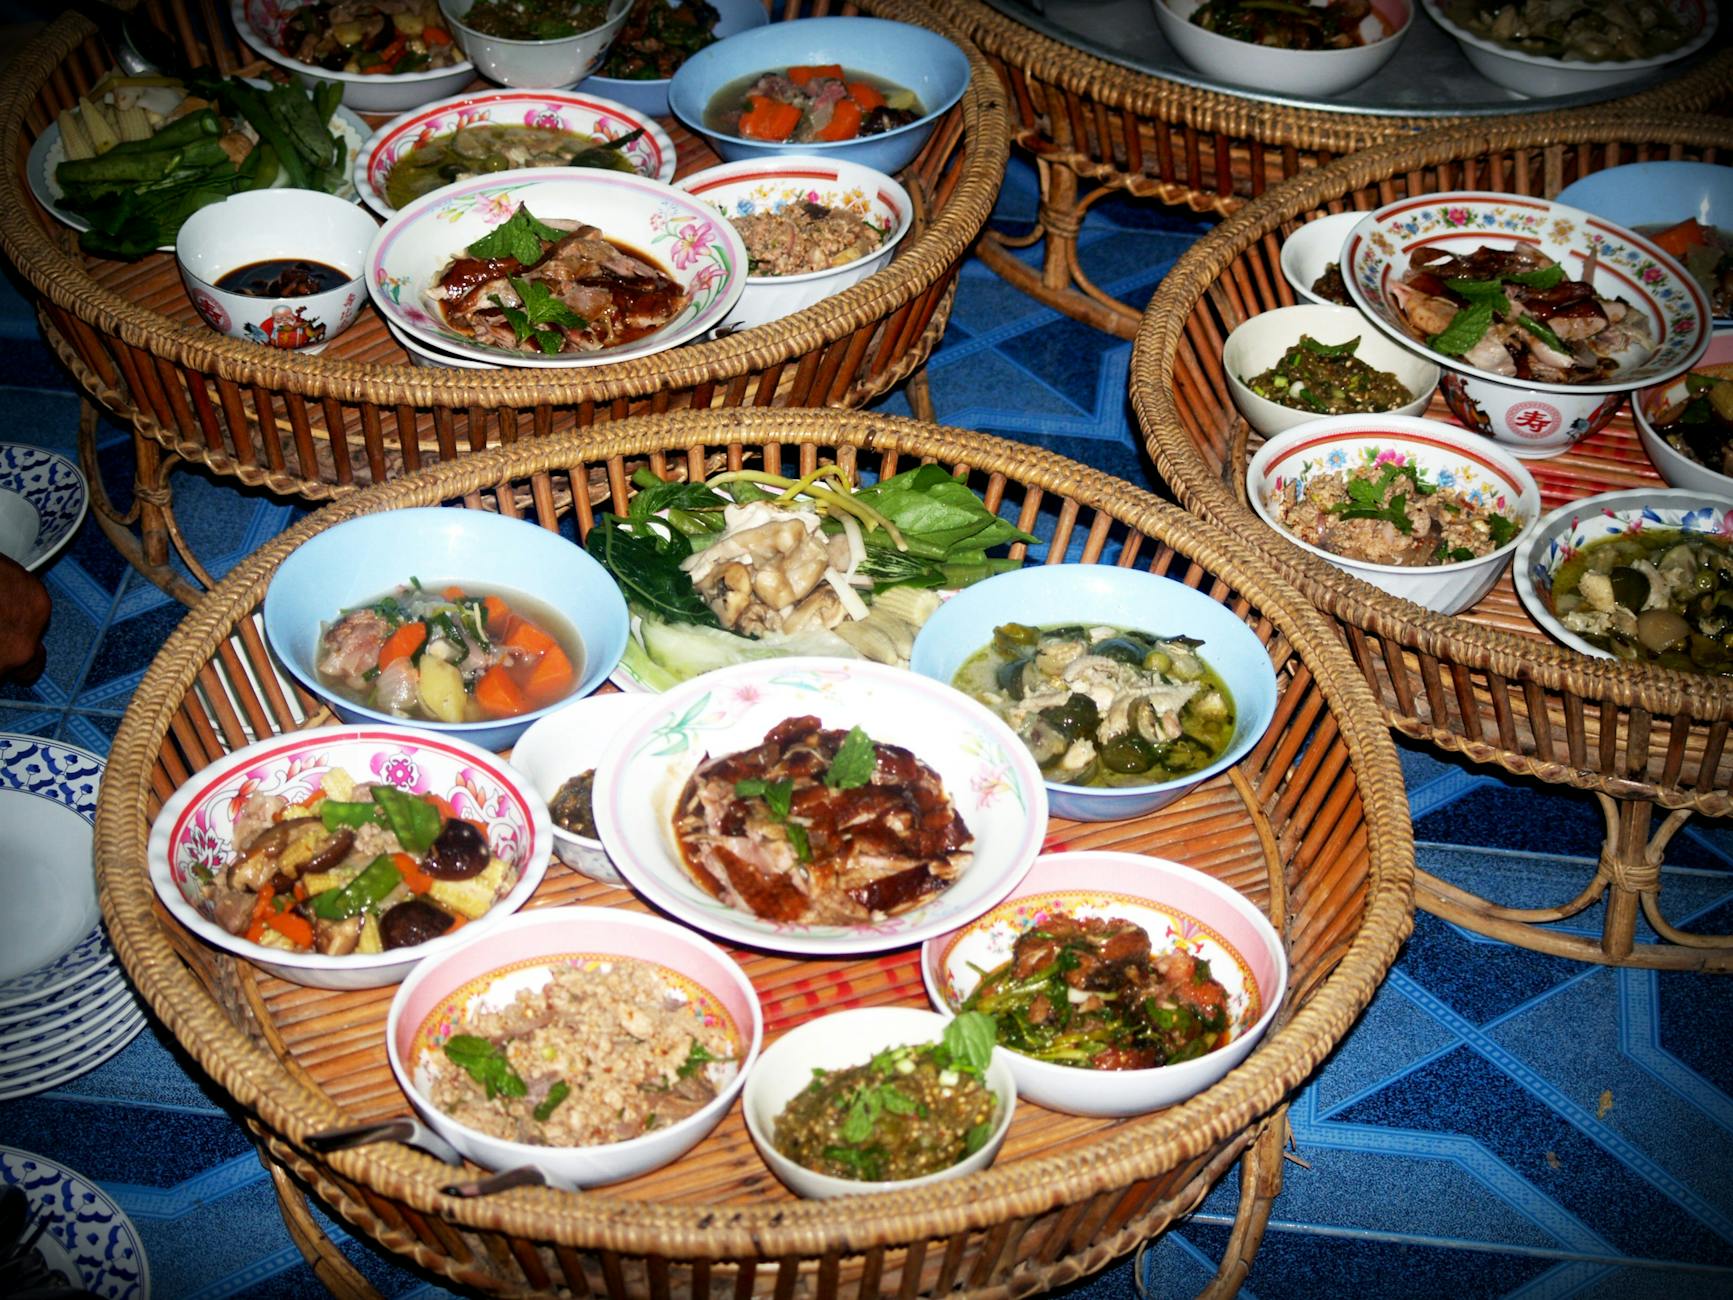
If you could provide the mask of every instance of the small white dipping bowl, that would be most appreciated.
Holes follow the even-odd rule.
[[[393,726],[326,726],[274,736],[235,751],[199,771],[178,789],[154,820],[147,846],[148,869],[158,898],[176,920],[206,942],[245,959],[283,980],[312,987],[351,990],[397,984],[419,963],[495,928],[526,902],[544,876],[553,844],[546,802],[497,756],[464,741]],[[210,917],[196,872],[216,872],[232,860],[235,816],[250,795],[280,795],[293,805],[320,793],[327,772],[338,768],[359,782],[391,784],[405,791],[442,796],[464,817],[486,823],[491,853],[518,868],[519,882],[485,914],[455,931],[412,947],[338,956],[271,949],[228,931]]]
[[[1685,376],[1681,375],[1665,384],[1656,385],[1634,394],[1632,403],[1640,440],[1652,463],[1670,486],[1703,492],[1733,495],[1733,478],[1708,467],[1678,450],[1656,430],[1654,420],[1661,411],[1684,402],[1687,396]],[[1697,368],[1733,363],[1733,326],[1717,328]]]
[[[213,329],[232,338],[287,350],[317,350],[351,326],[368,297],[362,278],[366,252],[379,228],[373,217],[350,201],[314,191],[290,189],[241,193],[199,210],[182,224],[175,241],[175,255],[185,290],[203,320]],[[217,287],[217,280],[244,266],[277,259],[308,259],[342,271],[349,278],[338,287],[319,294],[275,299],[238,294]]]
[[[394,996],[386,1023],[386,1045],[393,1074],[414,1108],[436,1132],[466,1157],[493,1171],[533,1165],[554,1186],[572,1190],[622,1181],[661,1167],[682,1156],[713,1130],[753,1072],[762,1043],[763,1021],[758,996],[740,966],[714,944],[682,926],[654,917],[607,908],[566,907],[537,909],[453,948],[415,970]],[[518,989],[541,987],[557,965],[605,963],[611,959],[637,960],[654,966],[704,1024],[725,1023],[740,1052],[738,1068],[712,1101],[690,1116],[632,1139],[586,1147],[544,1146],[496,1138],[460,1123],[432,1103],[429,1062],[455,1069],[434,1055],[472,1004],[505,1006]]]
[[[1495,84],[1524,96],[1540,98],[1581,94],[1636,80],[1697,52],[1714,36],[1718,20],[1714,0],[1671,0],[1669,7],[1696,33],[1686,43],[1671,52],[1648,58],[1594,62],[1561,59],[1525,53],[1478,35],[1452,22],[1438,0],[1421,0],[1431,18],[1460,44],[1463,53],[1477,72]]]
[[[1348,234],[1365,214],[1357,210],[1323,216],[1305,224],[1284,240],[1280,252],[1280,264],[1284,277],[1297,294],[1307,302],[1323,305],[1336,305],[1314,292],[1312,287],[1332,263],[1339,262],[1343,245]]]
[[[1492,587],[1539,516],[1540,495],[1533,477],[1517,459],[1486,439],[1439,422],[1397,416],[1359,415],[1324,418],[1299,425],[1271,439],[1253,456],[1247,471],[1246,492],[1255,513],[1288,541],[1381,590],[1439,613],[1452,614],[1473,605]],[[1417,567],[1375,563],[1345,558],[1298,539],[1279,522],[1273,501],[1291,481],[1303,484],[1309,475],[1340,472],[1386,462],[1414,465],[1428,482],[1454,489],[1518,522],[1518,532],[1502,546],[1479,559]]]
[[[1258,395],[1245,381],[1271,369],[1304,334],[1323,345],[1341,344],[1359,338],[1355,357],[1376,369],[1394,374],[1415,397],[1387,414],[1410,417],[1423,415],[1442,374],[1440,366],[1389,340],[1352,307],[1318,303],[1268,310],[1244,322],[1229,335],[1223,347],[1223,364],[1234,405],[1258,433],[1269,436],[1318,418],[1317,413],[1292,407]]]
[[[649,696],[615,691],[579,699],[538,719],[518,740],[511,753],[511,763],[550,805],[563,783],[587,770],[595,769],[623,726],[652,702]],[[610,860],[600,839],[580,836],[564,829],[556,822],[552,826],[556,854],[566,866],[586,877],[624,888],[627,882]]]
[[[631,9],[633,0],[612,0],[606,20],[597,27],[569,36],[544,40],[503,38],[478,32],[463,21],[478,0],[439,0],[440,10],[457,35],[462,46],[482,75],[507,86],[522,88],[565,88],[588,76],[600,64]]]
[[[1599,540],[1637,530],[1663,528],[1713,535],[1725,539],[1733,534],[1733,492],[1706,493],[1684,489],[1641,488],[1596,495],[1563,505],[1544,516],[1516,552],[1514,577],[1518,594],[1534,621],[1558,641],[1587,655],[1602,658],[1615,657],[1566,628],[1552,609],[1552,585],[1559,567],[1585,547]]]
[[[742,1105],[745,1123],[767,1166],[790,1190],[805,1198],[818,1199],[907,1190],[978,1172],[991,1165],[1004,1141],[1015,1111],[1018,1087],[1005,1049],[995,1047],[984,1082],[997,1100],[994,1130],[983,1146],[947,1169],[920,1177],[894,1181],[858,1181],[834,1177],[805,1168],[777,1151],[774,1144],[776,1121],[787,1104],[812,1081],[814,1070],[834,1071],[864,1064],[883,1049],[939,1041],[951,1017],[924,1010],[900,1007],[875,1007],[840,1011],[811,1020],[789,1031],[766,1049],[759,1064],[747,1079]]]
[[[1132,921],[1149,934],[1154,957],[1177,951],[1208,961],[1212,977],[1226,988],[1231,1021],[1229,1042],[1200,1057],[1156,1068],[1124,1071],[1084,1069],[1040,1060],[1002,1047],[1022,1097],[1054,1110],[1088,1116],[1125,1117],[1176,1104],[1214,1084],[1245,1059],[1268,1029],[1285,995],[1289,968],[1280,937],[1263,913],[1231,887],[1202,872],[1159,858],[1109,851],[1046,853],[1007,900],[967,925],[922,944],[922,975],[935,1009],[954,1016],[986,972],[1009,961],[1017,937],[1055,914]]]
[[[787,155],[725,163],[680,181],[681,188],[710,204],[729,220],[783,210],[807,202],[849,212],[883,232],[882,243],[873,252],[842,265],[782,277],[754,274],[749,267],[745,288],[721,328],[747,329],[781,319],[858,283],[888,263],[895,249],[912,225],[913,207],[908,191],[893,178],[872,168],[842,160],[806,155]]]
[[[1315,99],[1341,93],[1374,75],[1393,55],[1414,21],[1413,0],[1373,0],[1372,11],[1360,25],[1367,44],[1345,49],[1311,50],[1282,49],[1234,39],[1208,30],[1189,21],[1202,0],[1150,0],[1162,34],[1184,62],[1208,76],[1236,85],[1252,87],[1265,94],[1292,95]]]

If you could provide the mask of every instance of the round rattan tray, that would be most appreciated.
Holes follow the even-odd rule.
[[[175,525],[168,471],[183,460],[240,483],[315,502],[488,447],[597,424],[635,412],[743,406],[859,406],[911,378],[914,407],[928,416],[922,368],[948,322],[957,269],[992,209],[1008,156],[1008,127],[999,80],[971,47],[971,86],[902,177],[915,201],[917,227],[885,269],[846,291],[775,324],[633,361],[578,370],[484,372],[417,368],[371,311],[318,357],[288,355],[219,337],[201,324],[186,297],[170,254],[154,254],[133,265],[80,256],[71,234],[40,209],[27,190],[22,166],[32,140],[114,63],[89,22],[66,14],[15,57],[0,99],[0,243],[35,293],[44,336],[93,399],[134,428],[138,454],[136,502],[124,515],[98,493],[97,519],[134,564],[179,596],[193,596],[166,564],[171,543],[199,579],[205,574]],[[252,72],[258,65],[213,6],[170,0],[144,8],[159,25],[177,35],[190,63],[207,61],[226,72]],[[909,0],[872,0],[872,13],[936,27],[968,48],[958,33]],[[702,142],[675,125],[680,176],[712,164],[716,158]],[[782,16],[859,9],[793,0]]]
[[[1481,188],[1550,197],[1579,176],[1625,162],[1665,158],[1724,162],[1733,157],[1733,120],[1607,112],[1439,131],[1377,147],[1286,183],[1243,208],[1181,258],[1153,298],[1138,334],[1132,373],[1132,398],[1152,456],[1183,502],[1243,537],[1259,538],[1262,552],[1338,623],[1392,727],[1478,762],[1595,793],[1606,817],[1607,837],[1600,861],[1580,895],[1555,907],[1502,907],[1421,872],[1417,900],[1429,911],[1499,939],[1579,959],[1654,967],[1733,969],[1733,936],[1687,934],[1668,922],[1660,907],[1660,864],[1665,846],[1689,816],[1732,813],[1733,755],[1725,745],[1733,718],[1733,685],[1719,679],[1594,659],[1552,643],[1523,612],[1509,573],[1474,609],[1456,617],[1436,615],[1380,592],[1271,534],[1245,502],[1245,465],[1259,441],[1236,414],[1222,377],[1221,342],[1245,317],[1296,301],[1277,263],[1281,240],[1309,216],[1458,188]],[[1532,463],[1545,508],[1607,490],[1661,483],[1636,438],[1627,406],[1611,425],[1556,459]],[[1606,900],[1600,939],[1548,929]],[[1638,911],[1661,942],[1637,942]],[[1440,397],[1429,414],[1451,419]]]
[[[1090,206],[1110,193],[1125,192],[1202,212],[1229,213],[1270,186],[1350,152],[1451,123],[1451,118],[1303,108],[1264,102],[1252,95],[1203,89],[1132,70],[1047,36],[977,0],[935,0],[935,10],[967,36],[997,69],[1007,86],[1015,142],[1035,155],[1042,193],[1036,225],[1025,237],[1009,238],[990,231],[980,247],[980,258],[1008,281],[1055,309],[1124,338],[1134,337],[1140,312],[1094,284],[1079,263],[1078,234]],[[1733,92],[1733,49],[1726,48],[1659,86],[1614,102],[1622,109],[1660,112],[1701,112]],[[1043,264],[1032,268],[1010,251],[1043,242]],[[1520,102],[1497,105],[1511,116],[1526,111]]]
[[[1396,755],[1364,683],[1327,620],[1230,535],[1117,480],[1043,452],[963,430],[851,412],[735,411],[646,417],[469,456],[335,502],[248,558],[187,616],[146,675],[114,741],[99,809],[96,850],[103,908],[119,958],[169,1029],[243,1111],[283,1192],[291,1228],[334,1290],[367,1293],[313,1226],[295,1190],[310,1189],[349,1225],[451,1281],[512,1294],[568,1288],[580,1295],[1024,1296],[1075,1278],[1131,1250],[1191,1208],[1243,1153],[1241,1214],[1211,1295],[1230,1296],[1243,1279],[1279,1187],[1285,1101],[1336,1044],[1378,986],[1411,924],[1412,839]],[[253,617],[273,573],[296,544],[359,513],[442,502],[517,512],[525,500],[548,526],[573,498],[581,531],[606,499],[623,509],[629,475],[641,464],[678,474],[723,464],[809,470],[823,460],[868,473],[939,459],[1045,542],[1049,558],[1143,566],[1187,582],[1241,614],[1267,645],[1281,685],[1275,723],[1245,762],[1155,815],[1120,823],[1051,823],[1049,845],[1118,847],[1176,857],[1230,882],[1270,914],[1290,951],[1293,991],[1280,1023],[1240,1068],[1190,1102],[1135,1121],[1090,1121],[1023,1106],[996,1167],[955,1183],[850,1201],[848,1212],[791,1198],[760,1163],[737,1112],[683,1162],[630,1183],[585,1194],[523,1189],[476,1201],[442,1196],[451,1171],[403,1146],[380,1145],[319,1157],[304,1142],[314,1130],[407,1112],[384,1058],[382,1025],[391,989],[342,994],[289,986],[201,944],[157,908],[144,864],[149,821],[178,784],[226,751],[320,716],[272,670]],[[769,1038],[817,1012],[858,1004],[924,1003],[914,948],[857,959],[798,960],[739,951],[764,1005]],[[630,894],[583,880],[556,866],[532,902],[642,907]]]

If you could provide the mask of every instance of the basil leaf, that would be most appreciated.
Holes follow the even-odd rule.
[[[984,1074],[990,1063],[996,1038],[997,1022],[993,1016],[979,1011],[969,1011],[955,1017],[946,1027],[942,1041],[958,1066],[978,1075]]]
[[[1481,341],[1493,323],[1495,311],[1491,302],[1475,303],[1458,312],[1445,329],[1428,340],[1429,347],[1445,355],[1458,356],[1465,354]]]
[[[570,1085],[562,1079],[554,1083],[550,1088],[544,1100],[533,1108],[532,1114],[537,1121],[544,1122],[549,1119],[554,1111],[571,1093]]]
[[[1316,355],[1326,357],[1334,357],[1354,355],[1362,338],[1358,336],[1344,343],[1331,345],[1321,343],[1307,335],[1301,335],[1299,346]]]
[[[876,767],[876,746],[864,730],[857,725],[848,732],[831,762],[824,778],[825,785],[833,789],[846,790],[868,784]]]
[[[424,856],[438,837],[442,820],[439,810],[424,799],[389,786],[381,785],[372,788],[374,800],[382,810],[387,826],[393,833],[404,851],[418,858]]]

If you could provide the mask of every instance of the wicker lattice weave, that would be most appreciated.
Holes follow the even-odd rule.
[[[619,1295],[705,1294],[713,1282],[745,1295],[1028,1294],[1100,1266],[1193,1205],[1261,1130],[1274,1136],[1247,1182],[1274,1194],[1282,1101],[1337,1042],[1371,995],[1408,930],[1412,847],[1398,765],[1369,693],[1329,624],[1233,538],[1117,480],[1046,454],[961,430],[839,412],[751,411],[654,417],[486,452],[333,503],[247,560],[185,619],[142,684],[114,744],[98,818],[97,853],[104,911],[122,961],[174,1034],[253,1119],[272,1160],[308,1182],[352,1225],[455,1280],[512,1293],[567,1285]],[[1223,1083],[1178,1108],[1115,1125],[1028,1110],[995,1170],[963,1182],[850,1202],[849,1213],[788,1198],[761,1168],[735,1115],[687,1161],[639,1183],[578,1196],[539,1189],[463,1203],[439,1195],[450,1171],[406,1149],[380,1146],[316,1159],[298,1144],[309,1130],[404,1110],[378,1041],[387,996],[295,990],[204,949],[158,914],[143,867],[147,821],[179,781],[223,751],[297,722],[296,703],[267,681],[245,684],[264,656],[250,617],[282,557],[310,534],[366,511],[460,500],[486,507],[530,500],[549,523],[557,485],[598,472],[623,496],[629,466],[646,461],[674,470],[720,461],[808,469],[822,458],[868,471],[938,457],[1064,552],[1155,567],[1241,609],[1268,644],[1284,688],[1275,725],[1241,768],[1160,813],[1131,823],[1052,827],[1072,847],[1122,845],[1196,862],[1261,901],[1287,938],[1295,974],[1291,1017]],[[854,983],[859,1001],[922,1001],[911,953],[838,963],[744,955],[773,1035],[819,1005],[835,1005],[838,972]],[[554,870],[536,900],[633,905],[629,895]],[[588,496],[578,495],[579,526],[589,525]]]
[[[1598,793],[1609,822],[1607,852],[1583,896],[1557,908],[1505,909],[1423,879],[1422,902],[1491,934],[1578,957],[1680,966],[1733,966],[1733,940],[1683,935],[1667,923],[1658,906],[1660,853],[1686,815],[1733,813],[1726,739],[1733,716],[1733,687],[1717,679],[1594,659],[1557,646],[1540,634],[1520,608],[1509,576],[1468,615],[1446,618],[1385,594],[1272,537],[1244,502],[1244,467],[1251,439],[1227,396],[1219,352],[1226,333],[1251,314],[1295,301],[1277,263],[1282,236],[1313,211],[1368,208],[1411,194],[1480,187],[1550,197],[1579,176],[1625,162],[1664,158],[1722,161],[1733,155],[1733,120],[1597,112],[1428,133],[1369,150],[1282,185],[1241,210],[1181,259],[1153,298],[1140,329],[1133,365],[1133,398],[1151,453],[1184,502],[1244,535],[1267,538],[1272,561],[1340,623],[1392,726],[1480,762]],[[1535,463],[1546,506],[1617,488],[1659,483],[1625,415],[1559,459]],[[1610,890],[1608,927],[1599,944],[1535,930],[1533,924],[1572,915]],[[1633,946],[1632,928],[1639,903],[1654,929],[1678,946]],[[1651,833],[1654,807],[1671,814]],[[1439,399],[1434,416],[1451,419]]]

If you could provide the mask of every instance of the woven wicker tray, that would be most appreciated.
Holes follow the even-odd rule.
[[[1607,822],[1602,858],[1579,896],[1551,907],[1515,908],[1478,898],[1424,873],[1419,878],[1420,906],[1493,937],[1578,959],[1657,967],[1733,969],[1733,936],[1686,934],[1668,922],[1661,907],[1659,866],[1666,844],[1692,813],[1718,817],[1732,814],[1733,755],[1725,745],[1733,718],[1733,685],[1724,680],[1596,659],[1554,644],[1524,614],[1509,574],[1471,612],[1448,618],[1388,596],[1273,535],[1244,502],[1245,461],[1259,441],[1240,420],[1225,387],[1219,350],[1228,332],[1250,315],[1296,301],[1278,266],[1280,241],[1310,214],[1375,206],[1414,194],[1473,187],[1549,197],[1582,175],[1622,163],[1662,158],[1727,162],[1733,155],[1733,120],[1599,112],[1424,134],[1361,153],[1271,190],[1231,218],[1182,258],[1148,305],[1133,354],[1132,396],[1151,454],[1183,502],[1241,535],[1260,539],[1262,552],[1338,621],[1391,726],[1478,762],[1595,793]],[[1531,463],[1546,508],[1603,491],[1661,482],[1635,436],[1627,406],[1607,428],[1555,459]],[[1599,941],[1545,928],[1605,901]],[[1636,942],[1639,913],[1662,942]],[[1440,397],[1429,414],[1451,421]]]
[[[1453,123],[1447,116],[1407,116],[1282,106],[1245,94],[1202,89],[1114,64],[1035,30],[977,0],[935,0],[935,9],[972,40],[1004,78],[1014,119],[1012,140],[1034,154],[1040,165],[1041,201],[1037,224],[1027,236],[1013,239],[988,232],[979,256],[1001,276],[1044,303],[1101,329],[1129,339],[1136,330],[1141,308],[1118,301],[1094,284],[1079,264],[1077,237],[1090,205],[1110,193],[1121,191],[1202,212],[1228,213],[1274,184],[1358,149]],[[1663,84],[1605,106],[1655,112],[1699,113],[1733,92],[1733,48],[1725,48]],[[1031,268],[1009,250],[1043,242],[1043,263]],[[1512,115],[1527,112],[1521,103],[1503,103],[1496,110]]]
[[[454,1282],[514,1294],[565,1289],[616,1296],[999,1296],[1031,1294],[1103,1266],[1188,1211],[1243,1152],[1241,1215],[1211,1295],[1230,1296],[1244,1277],[1280,1183],[1284,1101],[1341,1038],[1382,979],[1411,923],[1412,846],[1398,763],[1367,688],[1327,620],[1230,536],[1121,482],[1053,456],[962,430],[843,412],[727,412],[649,417],[476,454],[343,499],[249,557],[189,615],[150,668],[114,741],[97,818],[96,850],[103,908],[120,959],[170,1030],[242,1110],[283,1193],[290,1226],[333,1290],[362,1296],[365,1287],[311,1224],[297,1190],[310,1189],[352,1227]],[[144,865],[148,822],[179,783],[228,749],[292,727],[313,701],[292,695],[272,672],[252,616],[276,567],[299,542],[341,521],[372,510],[452,501],[515,512],[525,500],[551,525],[555,498],[579,501],[578,525],[589,525],[588,494],[569,485],[594,483],[621,508],[630,469],[644,462],[670,472],[717,462],[806,471],[822,460],[880,472],[938,458],[1050,544],[1051,555],[1142,566],[1185,581],[1241,613],[1268,647],[1281,686],[1274,724],[1245,762],[1155,815],[1123,823],[1050,825],[1050,844],[1128,848],[1175,857],[1226,880],[1267,910],[1287,944],[1294,979],[1282,1020],[1241,1067],[1183,1106],[1133,1121],[1092,1121],[1023,1106],[995,1168],[957,1182],[836,1204],[795,1201],[763,1168],[736,1112],[685,1161],[630,1183],[582,1195],[535,1188],[467,1202],[440,1195],[451,1171],[403,1146],[383,1145],[319,1157],[304,1146],[310,1131],[408,1111],[384,1060],[382,1025],[391,989],[341,994],[288,986],[197,942],[156,906]],[[765,1004],[768,1038],[809,1016],[849,1005],[924,1002],[913,948],[855,960],[800,960],[739,952]],[[554,868],[533,902],[640,907],[633,897]]]
[[[372,311],[317,357],[284,354],[220,337],[201,324],[186,297],[170,254],[154,254],[133,265],[80,256],[72,235],[38,207],[24,182],[23,161],[35,136],[114,64],[90,23],[65,15],[17,56],[0,101],[0,244],[35,292],[44,335],[93,399],[134,428],[138,440],[137,505],[123,515],[97,490],[97,518],[132,562],[179,596],[194,595],[171,578],[167,563],[171,543],[200,579],[205,573],[175,526],[168,471],[182,460],[243,484],[316,501],[491,446],[597,424],[635,412],[743,406],[858,406],[915,377],[911,398],[918,412],[928,415],[921,369],[948,322],[957,269],[992,208],[1008,155],[1008,124],[997,78],[957,32],[906,0],[871,0],[874,14],[934,26],[965,46],[973,65],[971,86],[902,178],[915,202],[916,227],[884,270],[842,293],[775,324],[633,361],[576,370],[487,372],[417,368]],[[229,74],[261,68],[212,4],[151,0],[141,6],[164,30],[178,34],[190,62],[208,61]],[[675,125],[680,176],[716,162],[707,145]],[[783,16],[859,11],[859,6],[792,0]]]

